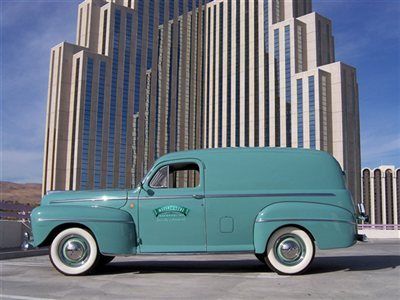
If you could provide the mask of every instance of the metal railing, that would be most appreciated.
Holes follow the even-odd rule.
[[[12,203],[1,201],[0,202],[0,220],[13,220],[24,221],[29,220],[30,214],[34,207],[30,206],[31,205],[19,204]]]
[[[398,224],[359,224],[358,227],[359,230],[367,229],[384,230],[400,230],[400,225]]]

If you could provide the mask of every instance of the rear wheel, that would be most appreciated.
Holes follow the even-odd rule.
[[[314,257],[315,251],[314,243],[308,234],[304,231],[295,227],[284,227],[278,230],[269,238],[267,245],[267,250],[265,256],[265,260],[268,266],[279,274],[286,275],[293,275],[305,272],[310,265]]]
[[[62,231],[54,238],[50,248],[50,259],[54,267],[60,272],[66,275],[81,275],[89,273],[96,265],[99,260],[97,243],[92,235],[86,230],[79,228],[70,228]]]

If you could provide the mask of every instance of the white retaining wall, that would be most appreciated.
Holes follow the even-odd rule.
[[[24,225],[19,221],[0,220],[0,249],[9,248],[13,248],[20,247],[23,240],[23,234],[25,230],[25,229]]]

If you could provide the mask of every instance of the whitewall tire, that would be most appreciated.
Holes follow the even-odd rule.
[[[81,228],[70,228],[62,231],[54,238],[50,248],[50,259],[54,267],[60,272],[66,275],[82,275],[90,272],[96,265],[99,257],[97,244],[93,236],[87,231]]]
[[[268,241],[265,256],[267,265],[273,270],[282,275],[293,275],[305,272],[310,265],[314,257],[315,251],[314,242],[306,232],[296,227],[283,227],[274,232]]]

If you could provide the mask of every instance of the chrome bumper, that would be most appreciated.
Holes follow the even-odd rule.
[[[25,229],[23,235],[23,240],[21,246],[22,249],[24,250],[28,250],[34,248],[33,245],[33,239],[32,232],[31,228],[30,221],[26,222],[21,223],[25,226]]]

